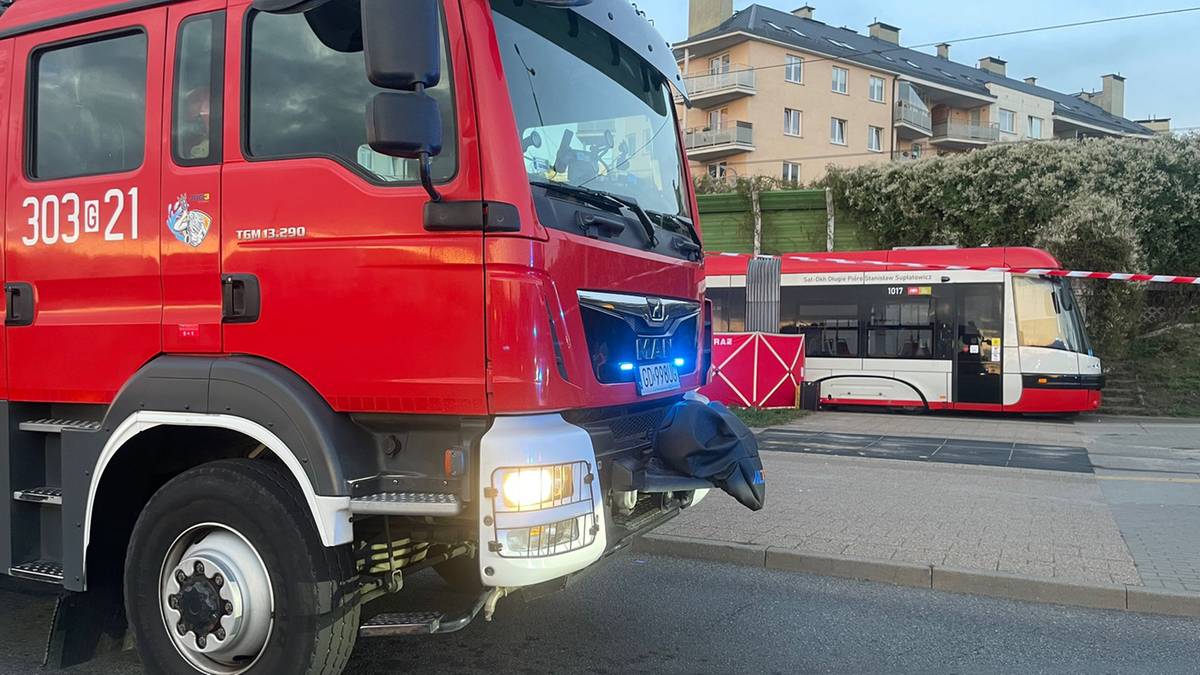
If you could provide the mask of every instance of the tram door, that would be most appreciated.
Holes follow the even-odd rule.
[[[1001,405],[1003,400],[1003,284],[962,284],[957,286],[957,334],[954,373],[954,401],[959,403],[992,404]]]

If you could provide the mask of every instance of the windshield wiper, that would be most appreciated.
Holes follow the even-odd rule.
[[[651,248],[657,248],[658,240],[654,230],[654,224],[649,215],[634,199],[564,183],[530,180],[531,185],[577,198],[582,201],[604,208],[611,208],[620,211],[627,209],[635,214],[636,218],[642,226]]]
[[[677,228],[681,227],[685,230],[692,240],[692,244],[687,244],[687,252],[692,253],[699,253],[702,249],[702,243],[698,232],[692,219],[681,215],[655,212],[647,212],[652,216],[657,218],[662,222],[670,222]]]

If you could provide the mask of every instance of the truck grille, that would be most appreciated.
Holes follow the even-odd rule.
[[[682,358],[682,365],[677,367],[680,375],[696,370],[699,345],[700,304],[696,302],[656,297],[580,291],[579,301],[593,371],[598,381],[605,384],[633,382],[636,376],[634,365],[640,363],[671,362]]]
[[[679,399],[671,398],[649,402],[608,408],[576,410],[563,413],[564,420],[586,430],[591,437],[597,457],[649,448],[655,433],[668,411]]]

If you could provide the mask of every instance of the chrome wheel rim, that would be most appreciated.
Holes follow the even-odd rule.
[[[205,523],[193,526],[180,535],[170,547],[161,567],[159,581],[159,601],[164,628],[176,649],[185,660],[199,671],[211,675],[236,675],[250,669],[262,655],[273,628],[274,600],[269,573],[261,557],[247,538],[229,526],[216,523]]]

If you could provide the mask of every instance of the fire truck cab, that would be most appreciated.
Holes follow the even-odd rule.
[[[340,673],[358,636],[452,632],[511,593],[549,591],[699,499],[717,480],[665,468],[654,459],[655,435],[676,407],[706,403],[693,393],[708,376],[710,336],[696,208],[673,100],[686,97],[671,48],[627,0],[11,0],[0,3],[0,156],[6,322],[0,337],[0,572],[63,587],[49,650],[53,665],[77,663],[130,635],[151,672]],[[410,607],[401,592],[405,577],[432,566],[465,601],[461,607]]]

